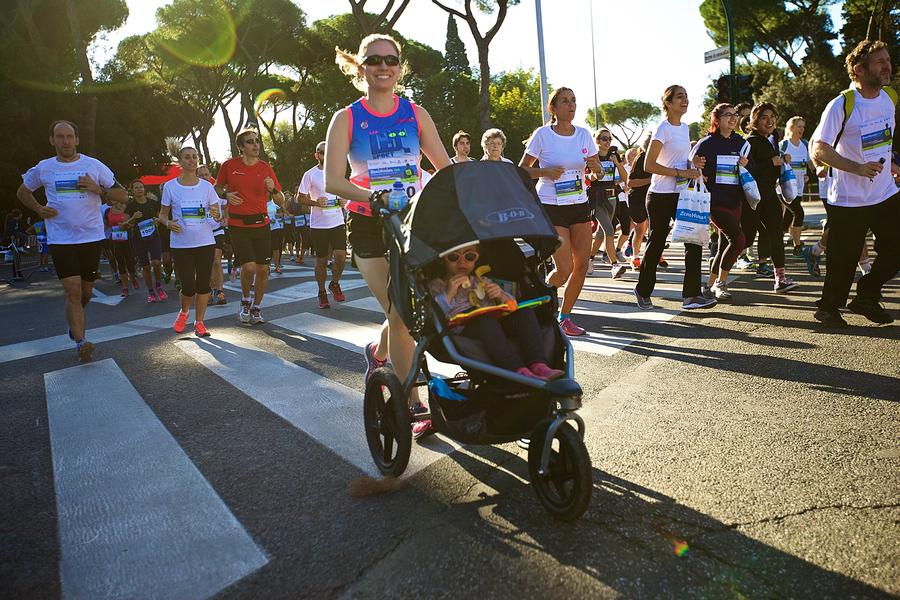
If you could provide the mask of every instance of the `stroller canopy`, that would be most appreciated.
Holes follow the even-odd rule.
[[[540,258],[548,258],[559,244],[558,236],[542,207],[530,178],[525,171],[511,164],[497,161],[473,161],[452,165],[439,171],[418,195],[405,219],[403,228],[407,236],[404,246],[404,254],[408,266],[413,269],[421,267],[438,258],[443,252],[476,240],[484,242],[501,239],[522,238],[533,247]]]

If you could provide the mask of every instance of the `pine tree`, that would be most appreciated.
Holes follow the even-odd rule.
[[[453,15],[448,15],[447,34],[447,38],[445,48],[444,67],[447,72],[455,76],[464,74],[471,75],[471,71],[467,55],[465,46],[458,34],[458,29]]]

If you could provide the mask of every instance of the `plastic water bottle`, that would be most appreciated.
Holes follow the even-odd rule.
[[[399,211],[404,209],[408,203],[408,198],[403,183],[400,181],[395,181],[392,189],[389,194],[388,201],[388,209],[393,212]]]

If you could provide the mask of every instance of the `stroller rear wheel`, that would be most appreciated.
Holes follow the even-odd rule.
[[[547,419],[541,422],[532,434],[528,451],[528,462],[531,481],[540,502],[553,517],[563,521],[572,521],[580,517],[586,510],[590,502],[592,491],[591,461],[582,438],[570,424],[564,423],[557,429],[552,439],[549,465],[545,474],[540,475],[541,458],[551,420]]]
[[[366,436],[371,454],[381,474],[392,476],[400,476],[407,467],[411,451],[412,435],[407,400],[402,390],[402,385],[392,369],[384,366],[375,370],[367,385],[364,400],[364,423]]]

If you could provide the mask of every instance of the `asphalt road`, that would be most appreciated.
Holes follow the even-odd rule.
[[[455,448],[438,437],[412,449],[420,463],[397,491],[374,497],[351,498],[348,484],[373,468],[358,451],[363,429],[355,417],[363,390],[360,342],[380,321],[365,287],[347,288],[348,303],[322,312],[307,291],[312,271],[294,267],[272,283],[274,305],[263,309],[269,323],[251,328],[236,323],[237,293],[230,291],[228,307],[210,309],[208,343],[171,333],[175,302],[148,305],[140,293],[116,305],[90,303],[87,317],[97,346],[94,363],[83,368],[66,342],[60,290],[53,277],[38,273],[25,288],[0,287],[0,490],[0,598],[114,597],[183,598],[476,598],[875,598],[900,596],[900,445],[900,325],[877,326],[850,314],[851,329],[824,331],[811,318],[822,281],[807,276],[800,260],[790,258],[789,269],[802,286],[789,296],[771,293],[771,280],[742,275],[731,286],[737,301],[706,311],[680,312],[680,251],[673,245],[653,314],[636,311],[630,293],[637,273],[613,281],[602,267],[589,279],[576,321],[600,336],[576,348],[576,375],[584,390],[585,439],[593,465],[593,500],[585,516],[573,524],[549,520],[528,483],[526,452],[513,445]],[[885,287],[885,307],[900,320],[900,280]],[[112,298],[116,288],[107,279],[98,288]]]

